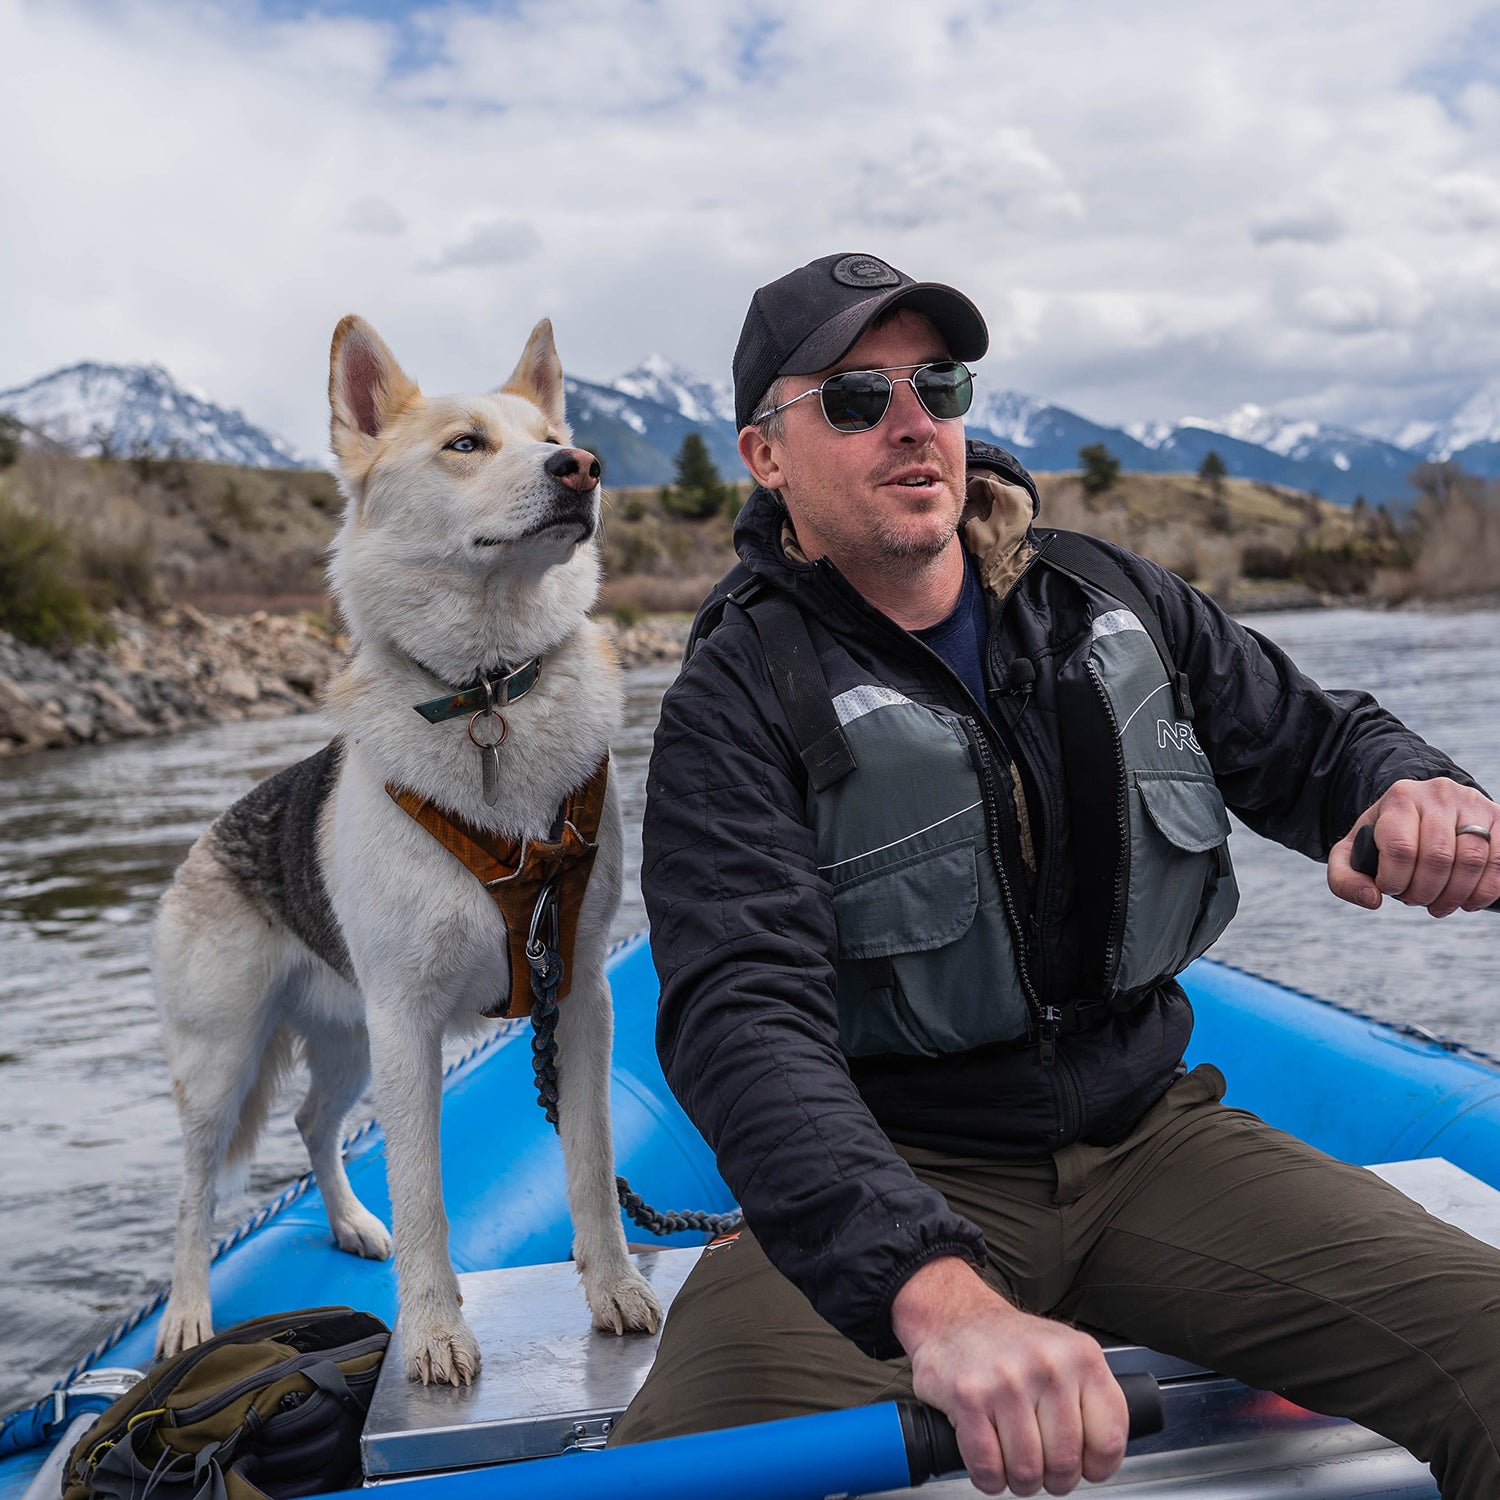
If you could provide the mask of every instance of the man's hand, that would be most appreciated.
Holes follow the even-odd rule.
[[[1500,897],[1500,806],[1475,790],[1443,777],[1425,781],[1397,781],[1356,822],[1355,827],[1329,852],[1328,883],[1335,896],[1375,910],[1387,894],[1408,905],[1426,907],[1433,917],[1444,917],[1457,910],[1480,911]],[[1379,856],[1378,881],[1353,870],[1350,860],[1355,833],[1365,825],[1372,825]],[[1463,828],[1488,830],[1489,839],[1474,831],[1458,832]]]
[[[1021,1312],[988,1287],[966,1261],[944,1257],[921,1266],[898,1291],[892,1310],[893,1330],[912,1359],[915,1396],[941,1410],[953,1424],[971,1480],[982,1492],[1033,1495],[1042,1487],[1055,1496],[1071,1492],[1083,1477],[1098,1483],[1113,1474],[1124,1457],[1129,1419],[1125,1400],[1096,1340],[1059,1322]]]

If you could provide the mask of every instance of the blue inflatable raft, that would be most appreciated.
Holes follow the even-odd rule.
[[[1443,1158],[1483,1196],[1500,1187],[1500,1063],[1414,1027],[1395,1028],[1206,960],[1184,976],[1198,1019],[1189,1061],[1212,1060],[1229,1077],[1229,1099],[1343,1159],[1366,1165]],[[411,1497],[567,1495],[571,1486],[600,1499],[713,1492],[720,1500],[887,1492],[911,1483],[896,1408],[879,1407],[720,1435],[572,1458],[494,1464],[469,1458],[460,1477],[427,1460],[424,1478],[404,1480]],[[1133,1451],[1116,1482],[1127,1496],[1428,1496],[1436,1493],[1420,1464],[1383,1441],[1143,1350],[1112,1350],[1116,1370],[1150,1369],[1166,1383],[1168,1430]],[[505,1268],[551,1268],[526,1274],[577,1286],[567,1262],[570,1238],[560,1150],[533,1096],[529,1026],[504,1022],[494,1036],[448,1069],[442,1119],[443,1184],[458,1272],[515,1275]],[[663,1207],[729,1210],[733,1205],[709,1152],[664,1085],[652,1042],[656,984],[647,946],[639,937],[619,946],[610,963],[617,1012],[613,1105],[617,1167],[648,1200]],[[211,1274],[217,1326],[284,1309],[346,1302],[395,1323],[395,1269],[339,1252],[332,1244],[316,1184],[304,1178],[257,1213],[221,1246]],[[110,1400],[110,1382],[91,1392],[88,1371],[149,1366],[160,1312],[152,1305],[80,1361],[38,1405],[9,1419],[0,1434],[0,1500],[58,1494],[57,1463],[48,1454],[81,1419]],[[389,1221],[382,1134],[372,1126],[348,1147],[350,1177],[363,1202]],[[666,1295],[676,1288],[691,1254],[647,1256]],[[575,1326],[552,1333],[599,1346],[642,1343],[588,1333],[586,1320],[562,1315]],[[575,1448],[595,1446],[609,1420],[574,1421]],[[682,1234],[660,1243],[667,1252],[702,1244],[703,1235]],[[931,1491],[973,1494],[966,1481],[943,1480]],[[650,1354],[637,1350],[629,1358],[637,1381]],[[503,1367],[481,1336],[487,1371]],[[384,1460],[366,1454],[366,1468],[376,1480]],[[544,1296],[520,1299],[537,1310],[549,1306]]]

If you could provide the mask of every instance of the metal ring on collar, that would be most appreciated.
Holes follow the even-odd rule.
[[[468,736],[475,745],[482,749],[493,749],[503,744],[508,736],[508,724],[504,716],[488,709],[478,711],[471,715],[468,726]],[[475,724],[480,719],[489,717],[498,719],[500,727],[499,738],[490,743],[480,740],[475,733]]]
[[[1492,833],[1491,829],[1479,824],[1468,824],[1457,827],[1455,835],[1472,834],[1482,837],[1487,842],[1492,841]]]

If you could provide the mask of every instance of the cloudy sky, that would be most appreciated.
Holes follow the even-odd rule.
[[[1374,429],[1443,416],[1500,372],[1500,6],[1492,0],[1137,0],[863,0],[507,0],[427,4],[394,0],[0,0],[0,389],[77,359],[152,360],[306,449],[321,451],[328,334],[346,310],[368,316],[428,390],[468,389],[503,378],[537,317],[551,315],[569,372],[606,380],[655,351],[723,379],[750,291],[793,265],[833,250],[873,251],[919,277],[956,282],[986,310],[994,340],[980,376],[1110,421],[1220,414],[1244,401]]]

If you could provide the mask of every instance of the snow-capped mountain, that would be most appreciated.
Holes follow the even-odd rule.
[[[1282,416],[1254,403],[1246,403],[1219,420],[1185,417],[1179,425],[1218,433],[1297,461],[1328,464],[1346,473],[1356,469],[1381,468],[1400,475],[1410,470],[1414,457],[1410,451],[1372,436],[1311,420]]]
[[[652,354],[636,367],[610,382],[612,387],[628,396],[651,401],[674,409],[690,422],[705,424],[717,421],[734,422],[733,389],[726,383],[705,380],[658,354]]]
[[[1344,504],[1361,495],[1373,503],[1411,500],[1407,476],[1420,462],[1454,458],[1473,474],[1500,478],[1500,379],[1480,389],[1443,423],[1411,423],[1399,433],[1378,437],[1246,404],[1224,416],[1106,426],[1034,396],[986,387],[982,371],[966,426],[970,434],[1000,443],[1036,471],[1074,470],[1081,446],[1102,442],[1129,472],[1195,471],[1212,449],[1232,476],[1305,489]],[[82,363],[0,393],[0,409],[16,416],[34,433],[80,452],[99,452],[101,439],[119,456],[144,451],[255,466],[298,466],[304,461],[288,444],[203,395],[183,389],[160,366]],[[659,355],[654,355],[608,383],[567,379],[567,407],[576,441],[600,453],[611,486],[654,485],[672,481],[675,457],[689,432],[700,431],[722,473],[740,476],[731,391],[727,384],[704,379]]]
[[[114,365],[86,362],[52,372],[28,384],[0,392],[0,411],[5,411],[42,436],[79,453],[128,455],[139,452],[207,460],[252,467],[301,467],[305,461],[289,444],[254,424],[239,411],[221,407],[202,394],[180,387],[161,365]]]
[[[1462,455],[1465,451],[1480,448],[1492,449],[1500,443],[1500,380],[1495,380],[1480,388],[1445,422],[1434,424],[1428,434],[1408,446],[1420,446],[1432,459],[1440,461]]]

